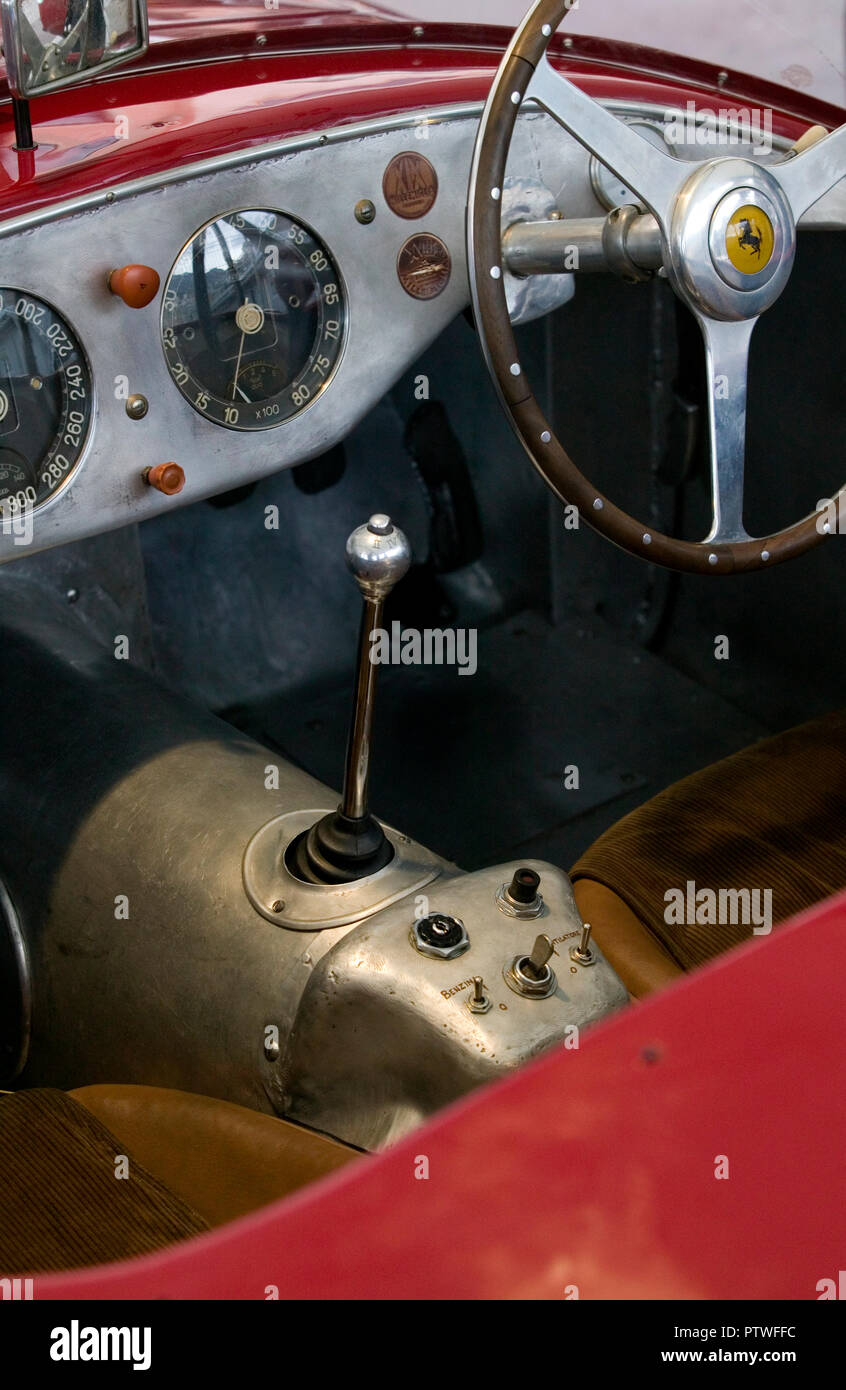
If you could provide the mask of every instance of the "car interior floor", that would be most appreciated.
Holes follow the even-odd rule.
[[[786,565],[735,581],[666,574],[608,546],[549,494],[506,425],[484,368],[472,321],[460,317],[340,446],[304,465],[128,529],[19,559],[0,578],[0,613],[34,589],[68,605],[61,622],[80,625],[109,647],[117,630],[130,635],[130,657],[172,688],[337,789],[342,779],[361,600],[344,562],[349,532],[376,511],[387,512],[410,536],[415,564],[388,601],[385,631],[456,631],[458,664],[387,664],[379,673],[371,786],[371,806],[381,818],[467,869],[521,855],[547,858],[567,869],[603,830],[673,781],[769,735],[839,707],[844,664],[837,637],[846,616],[836,541],[802,557],[803,584]],[[607,277],[581,277],[574,299],[555,314],[519,328],[521,353],[555,430],[583,471],[608,495],[653,527],[703,536],[709,523],[702,417],[703,356],[696,330],[662,281],[630,287]],[[753,344],[746,485],[750,530],[761,532],[809,510],[840,485],[830,441],[842,435],[844,359],[833,325],[845,274],[834,233],[804,237],[796,269],[784,297],[760,323]]]
[[[361,598],[343,563],[348,531],[376,511],[387,512],[410,536],[416,561],[386,609],[386,631],[453,629],[466,634],[463,665],[389,664],[380,672],[371,785],[373,809],[385,820],[468,869],[513,856],[543,856],[568,867],[599,833],[666,785],[769,734],[838,707],[843,663],[836,641],[845,599],[835,577],[836,545],[806,555],[801,587],[787,565],[737,582],[666,574],[608,547],[549,496],[501,417],[469,316],[462,316],[344,443],[329,454],[255,485],[146,523],[141,529],[155,669],[165,681],[336,788],[341,782]],[[632,513],[669,532],[679,520],[691,536],[707,532],[709,495],[702,429],[704,360],[695,327],[662,281],[631,287],[605,277],[581,278],[574,300],[549,318],[520,328],[521,349],[558,435],[589,478]],[[816,283],[844,281],[833,235],[805,237],[790,290],[759,327],[753,350],[747,490],[750,530],[790,520],[841,484],[827,443],[843,430],[843,362],[826,346],[840,341],[827,323],[842,295],[817,296]]]

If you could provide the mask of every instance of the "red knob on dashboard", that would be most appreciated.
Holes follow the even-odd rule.
[[[145,481],[150,485],[166,495],[174,495],[182,491],[185,485],[185,472],[181,466],[173,462],[168,462],[146,469],[144,475]]]
[[[128,307],[138,309],[145,307],[155,298],[160,286],[160,277],[154,268],[142,265],[127,265],[110,272],[108,283],[110,291],[120,297]]]

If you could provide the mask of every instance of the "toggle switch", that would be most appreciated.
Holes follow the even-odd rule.
[[[150,304],[155,297],[160,287],[160,277],[153,267],[139,265],[128,265],[112,270],[108,278],[108,285],[111,292],[121,299],[129,308],[140,309]]]
[[[531,999],[541,999],[549,997],[554,991],[557,983],[555,974],[549,964],[555,949],[548,935],[542,934],[537,937],[531,953],[515,957],[510,966],[506,967],[503,972],[506,982],[514,992]]]
[[[539,935],[536,939],[532,952],[525,963],[524,970],[536,978],[541,978],[553,953],[553,947],[548,935]]]
[[[486,1014],[491,1010],[492,1002],[485,992],[484,981],[481,976],[475,976],[473,980],[473,992],[466,1003],[470,1012],[474,1014]]]
[[[597,957],[590,947],[590,941],[592,929],[590,923],[583,923],[579,944],[572,947],[569,954],[572,961],[577,964],[587,967],[596,963]]]
[[[168,462],[145,469],[143,475],[145,483],[168,496],[177,494],[183,490],[186,480],[185,473],[181,466],[173,462]]]

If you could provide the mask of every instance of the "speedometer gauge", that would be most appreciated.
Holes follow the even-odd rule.
[[[221,426],[241,430],[268,429],[280,424],[313,403],[330,381],[342,353],[347,311],[340,276],[329,252],[310,229],[280,212],[265,209],[239,211],[218,219],[201,228],[178,256],[165,289],[162,312],[162,331],[165,356],[174,382],[195,410]]]
[[[90,370],[83,349],[70,328],[51,306],[33,295],[4,286],[0,290],[0,516],[9,517],[41,504],[60,490],[80,460],[89,431],[92,407]]]

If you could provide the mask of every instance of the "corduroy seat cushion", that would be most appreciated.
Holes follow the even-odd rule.
[[[682,969],[689,970],[752,937],[769,901],[773,926],[846,887],[846,712],[838,712],[768,739],[680,781],[622,819],[593,844],[570,871],[573,881],[590,879],[616,893]],[[601,921],[594,923],[601,944]]]
[[[0,1272],[3,1276],[73,1268],[119,1260],[147,1253],[208,1230],[209,1224],[185,1202],[139,1164],[83,1105],[58,1090],[36,1089],[0,1095]]]
[[[212,1097],[163,1088],[124,1084],[100,1084],[83,1087],[71,1094],[48,1090],[31,1090],[0,1096],[0,1276],[76,1267],[142,1254],[215,1227],[263,1207],[359,1158],[358,1150],[290,1122]]]

